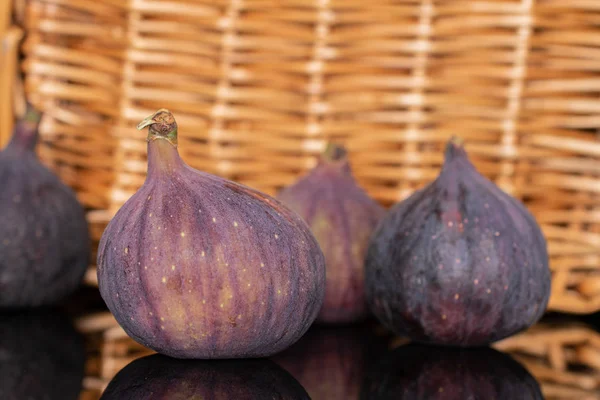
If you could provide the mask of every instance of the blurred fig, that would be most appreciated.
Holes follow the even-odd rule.
[[[38,140],[39,113],[30,108],[24,118],[16,123],[11,141],[0,154],[0,308],[26,308],[53,305],[64,299],[79,287],[89,263],[91,245],[84,211],[72,190],[67,186],[38,160],[35,151]]]
[[[323,306],[317,318],[317,322],[330,323],[347,323],[362,320],[366,317],[368,312],[364,292],[364,260],[371,233],[386,211],[358,185],[353,176],[347,156],[346,149],[342,146],[330,143],[322,154],[318,163],[309,173],[279,193],[278,198],[293,209],[306,221],[317,240],[325,256],[327,273],[325,298]]]

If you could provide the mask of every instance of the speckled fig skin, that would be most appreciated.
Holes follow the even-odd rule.
[[[17,122],[10,142],[0,155],[0,308],[28,308],[56,304],[79,287],[89,263],[91,246],[85,214],[73,191],[39,161],[35,152],[38,139],[39,113],[30,108],[24,119]]]
[[[363,386],[361,400],[436,400],[495,399],[544,400],[538,381],[520,364],[508,355],[490,348],[467,349],[409,344],[398,348],[384,356],[370,371]]]
[[[476,171],[458,139],[452,139],[447,145],[444,164],[438,179],[393,207],[374,232],[366,259],[366,289],[369,306],[380,321],[396,333],[407,335],[415,341],[458,346],[480,346],[505,338],[529,327],[541,318],[546,308],[550,293],[550,272],[545,238],[535,220],[522,203],[504,192],[492,182]]]
[[[157,352],[178,358],[240,358],[265,357],[283,350],[299,339],[314,321],[323,301],[325,286],[325,268],[324,257],[309,229],[300,217],[274,199],[255,190],[187,166],[179,156],[176,145],[177,126],[173,117],[167,110],[160,110],[141,123],[139,127],[150,126],[148,138],[148,174],[144,185],[126,202],[109,223],[100,241],[98,259],[98,276],[100,293],[118,322],[133,339]]]
[[[157,354],[135,359],[120,371],[111,381],[102,395],[101,400],[210,400],[214,399],[257,400],[261,399],[286,400],[311,400],[302,386],[287,372],[271,361],[265,359],[200,361],[196,360],[180,360]]]
[[[370,236],[378,223],[385,213],[385,209],[374,200],[358,185],[353,176],[345,147],[330,142],[314,168],[296,182],[281,191],[276,197],[290,207],[306,221],[317,240],[325,256],[327,269],[325,300],[316,321],[322,323],[349,323],[363,320],[368,314],[364,291],[364,261]]]

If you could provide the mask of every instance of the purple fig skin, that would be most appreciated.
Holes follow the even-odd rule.
[[[195,358],[200,359],[265,357],[283,350],[298,340],[314,321],[323,302],[325,286],[325,266],[324,257],[314,237],[300,217],[276,200],[253,189],[188,167],[180,157],[176,145],[176,122],[168,110],[160,110],[139,126],[150,126],[148,144],[148,174],[145,183],[120,209],[108,225],[100,241],[98,259],[98,278],[100,292],[109,309],[129,336],[145,346],[163,354],[178,358]]]
[[[318,323],[350,323],[363,320],[369,315],[364,292],[364,261],[371,234],[385,213],[385,209],[369,196],[355,181],[346,155],[346,151],[342,146],[330,144],[315,167],[306,175],[280,192],[277,197],[303,218],[316,238],[325,256],[327,272],[326,277],[326,290],[324,303],[317,318]]]
[[[483,346],[520,332],[537,322],[545,312],[550,294],[551,278],[545,237],[534,218],[520,201],[508,195],[492,182],[477,172],[458,140],[453,138],[447,145],[444,165],[437,179],[392,208],[373,234],[366,260],[366,289],[369,306],[378,319],[391,330],[419,342],[458,346]]]
[[[29,308],[56,304],[78,288],[89,265],[91,246],[85,214],[73,191],[39,161],[35,153],[38,137],[40,114],[30,108],[24,119],[17,122],[10,142],[0,155],[0,308]]]
[[[398,348],[385,355],[369,373],[364,383],[361,399],[370,400],[413,400],[418,399],[431,400],[498,399],[543,400],[543,394],[537,381],[524,367],[509,355],[490,348],[479,348],[469,349],[409,344]]]
[[[157,354],[135,359],[120,371],[111,381],[102,395],[101,400],[191,400],[216,399],[255,400],[265,399],[274,400],[311,400],[302,386],[287,372],[271,361],[264,359],[200,361],[196,360],[180,360]]]

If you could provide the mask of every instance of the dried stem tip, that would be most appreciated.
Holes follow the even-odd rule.
[[[447,162],[452,160],[458,157],[462,157],[467,158],[466,152],[464,148],[464,140],[461,138],[453,135],[447,143],[445,151],[445,158]]]
[[[32,104],[28,103],[27,104],[27,105],[25,113],[23,117],[23,120],[31,123],[36,125],[40,122],[42,115],[38,110],[34,108]]]
[[[22,118],[16,122],[11,141],[14,145],[22,149],[26,149],[34,151],[39,139],[39,127],[42,115],[39,111],[35,109],[32,105],[28,103],[26,111]]]
[[[347,155],[347,151],[344,146],[337,144],[333,142],[329,142],[326,147],[322,154],[322,158],[327,161],[333,162],[338,161],[345,159]]]
[[[137,129],[141,130],[146,127],[149,127],[147,139],[149,141],[160,139],[165,139],[175,146],[177,145],[177,124],[173,115],[168,109],[160,109],[153,114],[147,117],[137,125]]]
[[[452,144],[457,147],[463,147],[464,143],[464,140],[461,138],[457,136],[452,136],[449,141]]]

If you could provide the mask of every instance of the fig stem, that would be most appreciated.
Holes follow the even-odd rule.
[[[147,117],[136,126],[139,131],[149,126],[147,140],[149,142],[158,139],[164,139],[176,147],[177,145],[177,124],[173,115],[169,110],[162,108]]]
[[[28,102],[26,106],[26,111],[23,117],[23,120],[34,124],[38,124],[40,122],[42,115],[38,110],[34,108],[32,104]]]
[[[463,147],[464,145],[464,139],[463,139],[460,137],[456,136],[452,136],[449,142],[453,144],[456,147]]]
[[[17,122],[13,130],[13,134],[9,144],[18,148],[25,149],[33,152],[37,145],[39,138],[39,125],[43,114],[37,110],[29,103],[27,103],[26,112]]]
[[[346,148],[342,145],[338,144],[334,142],[328,142],[325,149],[322,154],[322,158],[327,161],[339,161],[346,158],[347,154]]]
[[[457,136],[452,136],[448,141],[446,145],[445,154],[446,163],[459,158],[468,160],[468,157],[464,147],[464,140]]]

